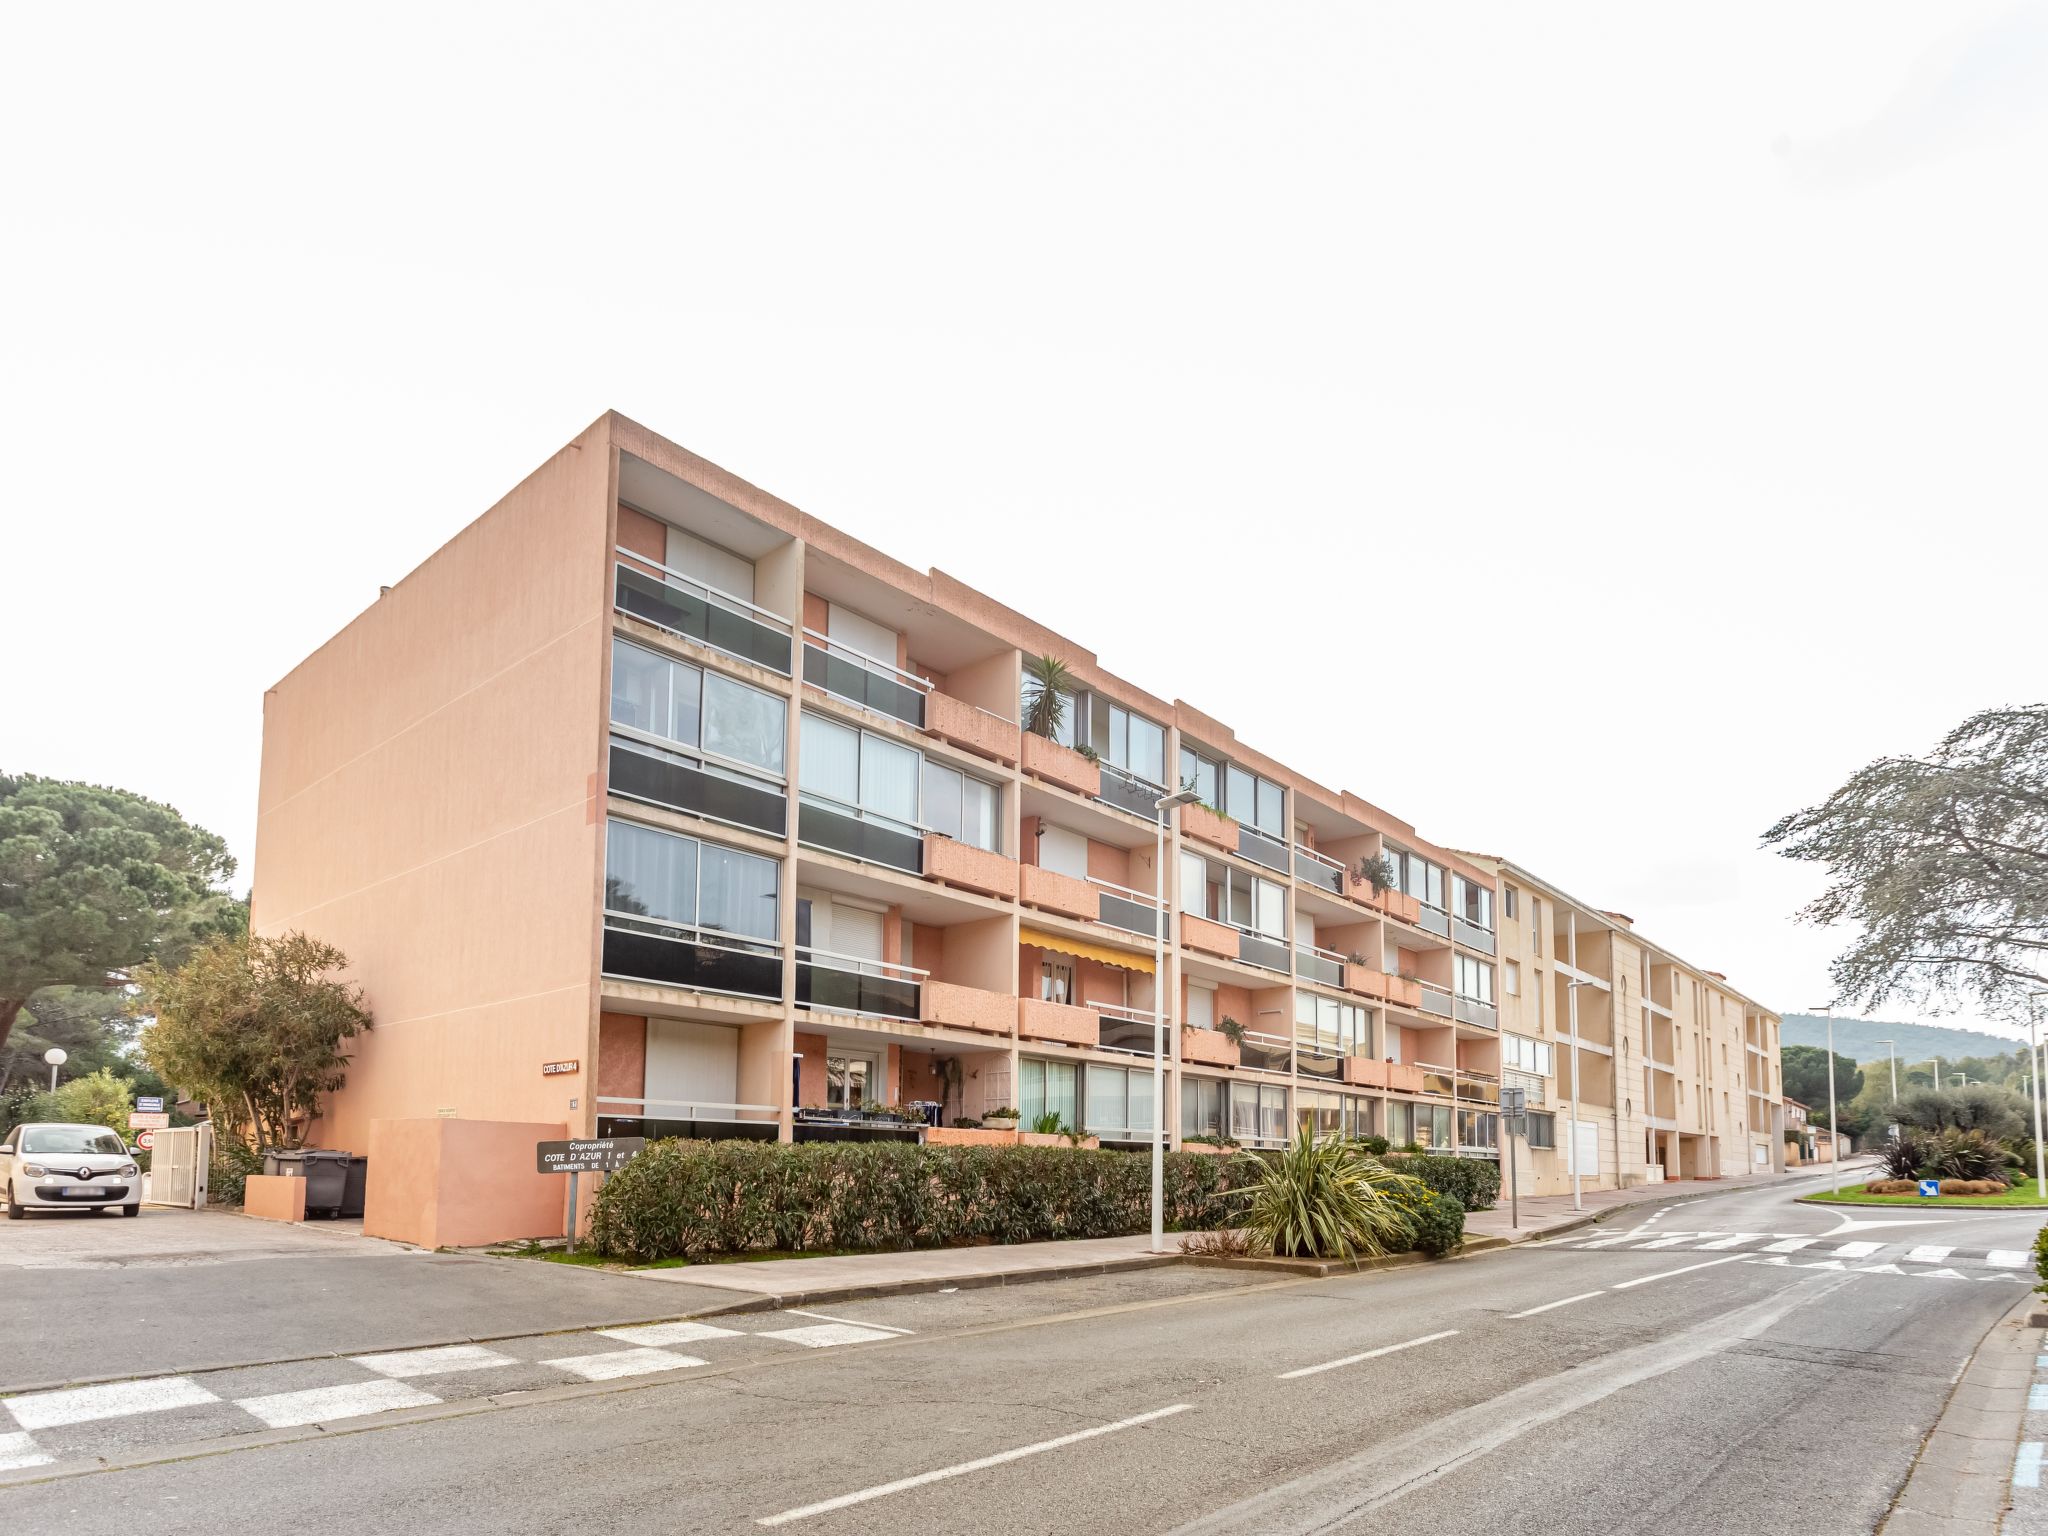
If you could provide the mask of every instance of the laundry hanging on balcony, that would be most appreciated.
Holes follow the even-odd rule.
[[[1156,969],[1150,957],[1066,937],[1026,926],[1021,931],[1021,943],[1035,947],[1082,958],[1091,959],[1113,967],[1150,974]]]

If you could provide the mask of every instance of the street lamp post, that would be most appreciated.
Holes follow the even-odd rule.
[[[1582,1149],[1578,1133],[1579,1122],[1578,1113],[1580,1078],[1579,1032],[1576,991],[1588,982],[1576,977],[1567,978],[1572,1086],[1569,1110],[1571,1121],[1569,1128],[1572,1172],[1573,1212],[1582,1212]]]
[[[43,1059],[51,1068],[50,1092],[55,1093],[57,1086],[58,1068],[69,1059],[67,1052],[60,1047],[51,1047],[45,1053]]]
[[[1837,1120],[1835,1073],[1835,1060],[1833,1046],[1833,1004],[1815,1010],[1827,1018],[1827,1069],[1829,1092],[1829,1119],[1831,1158],[1831,1185],[1833,1193],[1839,1194],[1840,1147]]]
[[[1887,1040],[1874,1043],[1886,1047],[1890,1064],[1891,1093],[1893,1101],[1897,1100],[1898,1093],[1896,1056],[1893,1041]]]
[[[1184,789],[1156,800],[1155,905],[1154,1039],[1151,1171],[1151,1253],[1165,1254],[1163,1227],[1164,1060],[1167,1044],[1165,1029],[1165,942],[1168,911],[1168,875],[1165,869],[1166,835],[1171,811],[1201,798],[1194,789]]]

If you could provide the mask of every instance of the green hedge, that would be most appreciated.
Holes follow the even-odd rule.
[[[262,1172],[263,1160],[260,1154],[237,1141],[222,1136],[215,1141],[207,1181],[207,1198],[210,1205],[239,1206],[244,1203],[246,1177]]]
[[[1150,1229],[1150,1163],[1147,1157],[1112,1151],[1027,1147],[936,1147],[899,1143],[656,1142],[603,1184],[591,1213],[591,1245],[608,1256],[638,1262],[763,1251],[882,1250],[1130,1235]],[[1170,1151],[1165,1158],[1165,1223],[1172,1230],[1207,1229],[1229,1224],[1236,1204],[1224,1195],[1241,1176],[1232,1159]]]
[[[1500,1165],[1489,1159],[1466,1158],[1444,1155],[1397,1155],[1382,1159],[1391,1170],[1414,1177],[1432,1189],[1452,1197],[1466,1211],[1490,1210],[1497,1203],[1501,1185]]]
[[[1439,1258],[1462,1247],[1465,1210],[1455,1197],[1439,1191],[1409,1185],[1406,1189],[1397,1189],[1389,1196],[1408,1209],[1412,1227],[1411,1249]]]

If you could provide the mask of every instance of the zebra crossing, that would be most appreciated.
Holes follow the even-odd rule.
[[[375,1352],[21,1393],[0,1397],[0,1480],[62,1462],[100,1460],[185,1442],[335,1424],[375,1414],[577,1384],[686,1374],[705,1367],[903,1337],[912,1330],[793,1310],[701,1322],[678,1321],[467,1344]]]
[[[1753,1262],[1781,1268],[1825,1269],[1934,1278],[2026,1281],[2034,1260],[2027,1250],[1995,1248],[1982,1249],[1911,1241],[1836,1240],[1825,1236],[1748,1231],[1668,1231],[1646,1224],[1626,1232],[1567,1238],[1542,1245],[1547,1248],[1587,1251],[1747,1253]],[[1957,1266],[1986,1272],[1967,1276]]]

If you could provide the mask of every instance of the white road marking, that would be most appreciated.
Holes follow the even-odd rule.
[[[898,1336],[894,1332],[858,1325],[842,1323],[829,1323],[779,1330],[763,1331],[757,1337],[778,1339],[812,1348],[828,1347],[886,1339]]]
[[[878,1329],[889,1333],[908,1336],[913,1334],[914,1330],[875,1323],[858,1321],[797,1309],[786,1309],[789,1315],[807,1317],[826,1322],[839,1323],[867,1329]]]
[[[553,1359],[542,1363],[573,1373],[592,1382],[701,1366],[707,1362],[699,1358],[651,1348],[637,1348],[617,1352]]]
[[[2036,1383],[2030,1389],[2028,1407],[2030,1411],[2048,1409],[2048,1383]]]
[[[1905,1262],[1924,1263],[1938,1263],[1946,1259],[1955,1249],[1951,1246],[1919,1246],[1914,1248],[1905,1255]]]
[[[1992,1266],[2004,1268],[2026,1268],[2030,1261],[2030,1256],[2026,1251],[1993,1249],[1988,1251],[1985,1261]]]
[[[1582,1293],[1538,1306],[1508,1316],[1508,1320],[1516,1320],[1536,1315],[1605,1293],[1603,1289],[1590,1292]]]
[[[1288,1380],[1301,1378],[1412,1348],[1456,1335],[1459,1330],[1446,1330],[1403,1342],[1383,1347],[1316,1365],[1278,1374],[1277,1379]]]
[[[370,1381],[237,1400],[237,1405],[273,1429],[288,1428],[407,1408],[436,1405],[440,1399],[396,1380],[381,1379]]]
[[[1935,1279],[1947,1279],[1964,1280],[1968,1278],[1953,1268],[1942,1268],[1934,1270],[1914,1272],[1918,1278]]]
[[[1767,1245],[1762,1251],[1770,1253],[1785,1253],[1794,1252],[1806,1247],[1818,1240],[1814,1237],[1792,1237]]]
[[[1842,1244],[1829,1252],[1830,1256],[1839,1259],[1850,1259],[1867,1257],[1879,1251],[1885,1244],[1877,1242],[1856,1241]]]
[[[1644,1250],[1670,1248],[1697,1238],[1709,1238],[1723,1235],[1713,1232],[1701,1232],[1697,1233],[1681,1233],[1669,1235],[1637,1246]]]
[[[0,1433],[0,1472],[47,1464],[55,1458],[40,1449],[30,1435],[24,1432]]]
[[[503,1367],[517,1363],[513,1358],[478,1345],[455,1345],[351,1357],[354,1363],[388,1378],[403,1379],[462,1371]]]
[[[17,1395],[2,1400],[21,1429],[32,1430],[217,1402],[217,1395],[184,1377],[170,1377]]]
[[[1714,1241],[1698,1244],[1695,1251],[1710,1251],[1730,1249],[1757,1238],[1771,1235],[1766,1233],[1733,1233]]]
[[[743,1336],[738,1331],[695,1322],[682,1321],[666,1323],[597,1330],[599,1335],[630,1344],[657,1347],[698,1342],[707,1339]]]
[[[2011,1481],[2015,1487],[2036,1488],[2040,1486],[2044,1446],[2042,1442],[2022,1442],[2017,1449]]]
[[[1620,1290],[1718,1265],[1742,1260],[1746,1255],[1737,1254],[1640,1277],[1614,1285],[1611,1289]]]
[[[1647,1229],[1646,1225],[1627,1232],[1588,1240],[1574,1245],[1586,1249],[1602,1248],[1632,1241],[1645,1236]]]
[[[1177,1404],[1165,1408],[966,1462],[916,1475],[757,1519],[757,1524],[772,1527],[801,1520],[946,1479],[989,1468],[1121,1430],[1153,1422],[1186,1410],[1193,1405]]]
[[[1909,1273],[1892,1264],[1882,1264],[1870,1266],[1858,1266],[1854,1272],[1868,1274],[1882,1274],[1905,1275]]]

